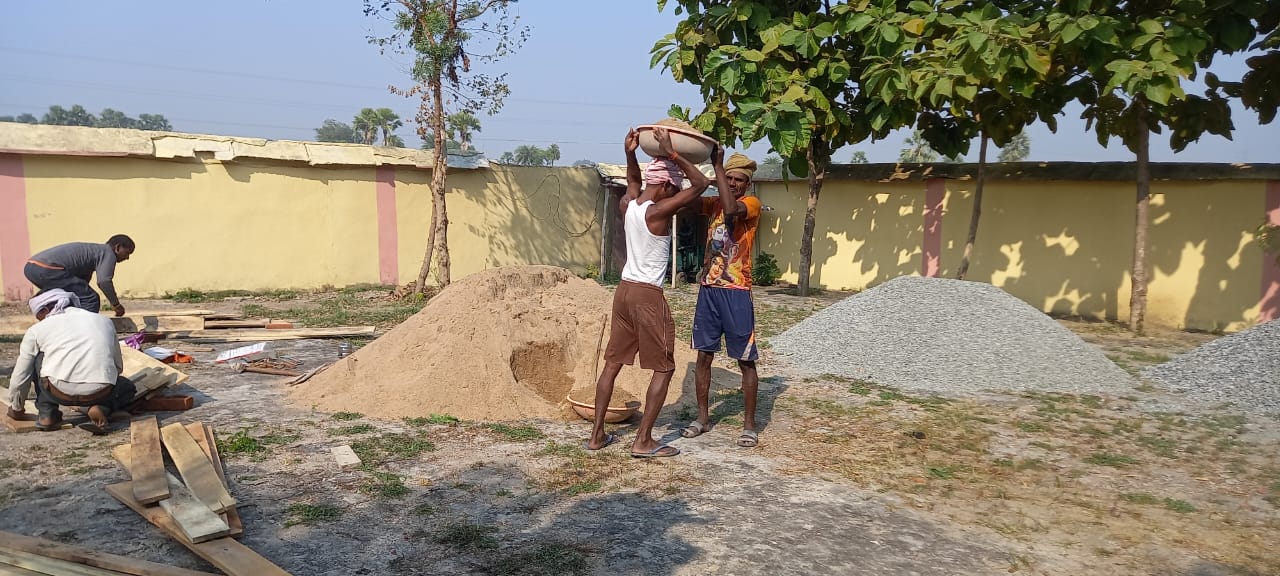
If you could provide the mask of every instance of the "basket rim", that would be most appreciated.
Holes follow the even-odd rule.
[[[578,401],[570,397],[566,397],[566,400],[572,405],[584,408],[594,409],[595,405]],[[612,411],[619,412],[638,409],[624,405],[621,407],[607,406],[605,411]],[[640,401],[636,400],[632,402],[640,403]]]
[[[634,129],[638,132],[652,130],[655,128],[664,128],[669,131],[692,137],[696,139],[702,140],[709,144],[717,144],[716,140],[698,131],[685,129],[678,127],[658,125],[656,124],[639,125]]]

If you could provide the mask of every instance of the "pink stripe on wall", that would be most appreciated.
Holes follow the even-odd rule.
[[[942,247],[942,221],[943,213],[942,206],[946,191],[945,180],[940,178],[934,178],[926,181],[926,194],[924,216],[924,237],[922,243],[922,275],[928,277],[936,277],[940,269],[940,259]]]
[[[1264,254],[1263,271],[1263,277],[1261,289],[1261,309],[1258,321],[1260,323],[1280,318],[1280,264],[1276,263],[1276,254]],[[1274,180],[1266,182],[1265,205],[1267,219],[1271,224],[1280,225],[1280,180]]]
[[[383,285],[395,285],[399,283],[398,262],[398,230],[395,185],[395,168],[391,166],[377,166],[376,171],[376,196],[378,227],[379,278]]]
[[[30,248],[24,174],[21,155],[0,154],[0,271],[3,277],[3,295],[5,300],[25,300],[33,294],[33,288],[25,278],[23,271],[26,261],[30,255]]]

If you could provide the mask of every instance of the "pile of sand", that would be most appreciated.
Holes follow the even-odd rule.
[[[495,268],[463,278],[434,297],[420,312],[381,337],[299,386],[291,395],[292,401],[326,411],[352,411],[383,419],[445,414],[471,420],[515,420],[527,418],[575,418],[564,399],[571,391],[595,386],[607,340],[612,294],[594,282],[578,278],[566,269],[547,266]],[[676,343],[676,371],[665,405],[677,403],[685,393],[689,402],[693,402],[692,375],[696,354]],[[626,365],[618,379],[612,406],[633,398],[643,398],[651,372]]]

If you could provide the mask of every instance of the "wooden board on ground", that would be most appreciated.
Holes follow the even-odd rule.
[[[33,403],[27,402],[30,406],[27,413],[33,419],[29,420],[14,420],[5,415],[0,415],[0,420],[3,420],[5,426],[10,432],[17,433],[25,433],[37,431],[35,417],[36,412]],[[82,418],[64,419],[59,426],[59,430],[73,427],[77,423],[84,419]]]
[[[271,321],[267,319],[239,319],[237,320],[206,320],[201,328],[206,329],[232,329],[255,328],[265,328]]]
[[[137,389],[135,400],[143,397],[150,393],[163,388],[183,383],[190,377],[186,374],[137,350],[121,344],[121,352],[124,363],[123,375],[134,383]]]
[[[221,538],[199,544],[186,541],[171,517],[158,507],[146,507],[132,498],[132,489],[127,482],[105,486],[108,493],[170,536],[176,539],[198,556],[207,561],[230,576],[288,576],[290,574],[232,538]]]
[[[192,495],[187,486],[179,479],[170,473],[166,473],[170,497],[159,501],[159,506],[166,511],[191,542],[198,543],[229,535],[230,527],[226,522]]]
[[[226,329],[168,333],[165,338],[209,342],[229,342],[321,338],[334,338],[372,335],[377,329],[373,326],[347,326],[343,327],[276,329]]]
[[[331,451],[339,468],[344,469],[358,466],[362,463],[360,459],[349,445],[331,446]]]
[[[134,496],[141,503],[148,504],[164,500],[170,496],[170,489],[166,476],[158,422],[155,416],[147,416],[131,421],[131,455],[128,467],[133,482]]]
[[[194,495],[214,512],[223,513],[227,508],[235,505],[235,501],[228,492],[213,467],[210,459],[196,443],[189,431],[181,424],[175,423],[161,427],[161,434],[164,446],[177,467],[182,479]]]
[[[243,532],[243,526],[238,513],[233,506],[225,513],[217,515],[226,523],[230,530],[228,535],[235,537],[239,537]],[[114,446],[111,452],[112,457],[123,467],[128,471],[131,458],[131,447],[128,443]],[[166,489],[169,487],[166,479]],[[196,441],[199,443],[199,436]]]
[[[215,576],[209,573],[196,571],[140,560],[133,559],[88,549],[77,546],[6,532],[0,532],[0,550],[23,552],[114,572],[136,576]]]
[[[13,567],[39,575],[68,576],[119,576],[119,573],[89,566],[80,565],[53,558],[49,558],[26,552],[4,550],[0,548],[0,574],[8,574],[12,573],[8,567]],[[25,572],[17,572],[21,574]]]
[[[163,333],[178,331],[200,330],[205,328],[205,319],[201,316],[145,316],[133,314],[129,314],[123,317],[113,317],[112,321],[117,333],[130,334],[140,332]]]
[[[229,493],[229,485],[227,481],[224,467],[217,448],[216,439],[212,427],[201,422],[187,424],[187,429],[209,458],[216,473]],[[235,537],[243,534],[243,525],[238,512],[235,506],[231,506],[226,511],[224,516],[230,528],[230,535]]]
[[[126,316],[117,319],[112,312],[103,312],[102,315],[112,319],[118,332],[135,332],[143,330],[122,330],[122,326],[146,326],[149,318],[152,324],[178,326],[181,322],[190,327],[184,328],[171,328],[175,330],[193,330],[202,329],[204,317],[214,314],[213,310],[193,309],[176,309],[174,310],[153,310],[137,312],[129,311]],[[33,316],[24,314],[20,315],[0,317],[0,335],[22,335],[37,321]],[[171,317],[194,317],[199,319],[201,323],[198,327],[190,320],[160,322],[156,319]],[[118,322],[125,319],[129,322],[123,324]]]

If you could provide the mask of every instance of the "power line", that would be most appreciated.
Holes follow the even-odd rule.
[[[1,51],[114,64],[161,69],[182,72],[187,72],[302,84],[364,90],[374,90],[386,93],[387,88],[367,85],[249,73],[162,64],[158,63],[123,60],[89,55],[79,55],[27,49],[8,46],[0,46]],[[612,108],[626,108],[648,110],[655,109],[654,105],[619,103],[606,103],[510,97],[508,101],[561,105]]]

